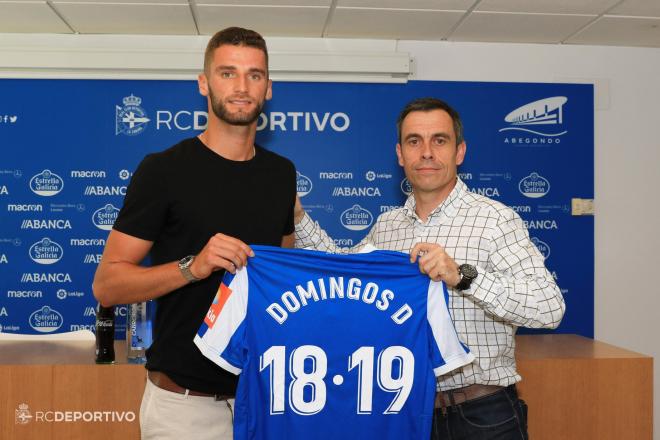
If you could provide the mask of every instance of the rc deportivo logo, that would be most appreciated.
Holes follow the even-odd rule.
[[[33,417],[31,413],[27,404],[21,403],[15,411],[15,424],[25,425],[29,423]]]
[[[563,125],[563,107],[569,99],[564,96],[556,96],[543,99],[529,103],[515,109],[505,116],[504,120],[510,125],[499,130],[500,132],[507,131],[520,131],[546,137],[556,137],[567,133],[567,130],[550,130],[548,126],[543,132],[538,129],[534,130],[526,127],[542,125]]]
[[[144,110],[140,105],[143,100],[139,97],[132,95],[123,98],[124,107],[116,106],[115,118],[116,126],[115,135],[123,134],[133,136],[140,134],[146,129],[147,124],[150,120]]]

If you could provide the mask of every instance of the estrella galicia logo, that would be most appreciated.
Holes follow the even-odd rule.
[[[42,308],[35,311],[29,316],[29,325],[35,330],[42,333],[50,333],[59,329],[63,323],[63,316],[57,311],[48,306],[43,306]]]
[[[519,190],[521,194],[529,198],[540,198],[544,196],[548,193],[550,189],[550,185],[549,181],[535,172],[533,172],[528,176],[524,177],[519,183]]]
[[[340,217],[340,221],[345,228],[354,231],[359,231],[367,229],[373,223],[373,216],[370,211],[363,208],[360,205],[356,204],[343,212]]]
[[[313,185],[311,179],[297,171],[296,173],[297,187],[297,193],[299,197],[303,197],[307,195],[311,192]]]
[[[119,213],[119,209],[115,207],[111,204],[106,204],[105,206],[97,210],[93,213],[92,220],[96,227],[102,230],[110,231]]]
[[[15,424],[25,425],[29,423],[33,417],[31,413],[27,404],[22,402],[15,411]]]
[[[116,106],[116,127],[115,134],[118,135],[122,133],[129,136],[134,136],[143,132],[146,128],[147,124],[150,120],[144,110],[140,105],[143,100],[139,97],[132,95],[123,98],[124,107]]]
[[[553,130],[548,127],[544,127],[542,132],[539,128],[534,129],[528,128],[543,125],[556,125],[561,126],[563,123],[563,107],[566,103],[568,99],[564,96],[556,96],[535,101],[524,105],[515,109],[505,116],[504,120],[510,125],[499,130],[500,132],[507,131],[520,131],[546,137],[556,137],[567,133],[567,129],[562,131],[561,127]]]
[[[41,173],[34,175],[29,182],[30,189],[37,195],[49,197],[57,194],[63,190],[64,182],[61,177],[47,169],[44,169]]]
[[[532,243],[536,246],[539,251],[543,256],[546,261],[549,256],[550,256],[551,250],[548,244],[535,237],[531,238]]]
[[[63,255],[63,250],[62,246],[46,237],[32,245],[29,250],[30,257],[35,263],[47,265],[59,262]]]
[[[404,178],[401,182],[400,187],[402,192],[407,196],[411,194],[413,190],[412,186],[407,178]]]

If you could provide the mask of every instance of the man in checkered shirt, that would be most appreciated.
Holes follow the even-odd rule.
[[[450,311],[460,338],[477,357],[471,364],[439,377],[432,439],[527,439],[527,408],[525,402],[518,398],[515,383],[522,379],[516,371],[514,335],[518,327],[557,328],[566,308],[560,290],[544,264],[544,258],[532,242],[518,214],[501,203],[471,192],[457,174],[457,167],[464,161],[466,149],[460,115],[446,103],[435,98],[422,98],[410,102],[402,111],[397,121],[398,139],[396,154],[413,189],[403,207],[382,214],[366,237],[353,248],[340,248],[304,211],[298,199],[296,206],[296,247],[305,247],[337,253],[359,252],[367,243],[382,249],[410,252],[411,262],[417,262],[421,271],[436,281],[443,280],[450,289]]]

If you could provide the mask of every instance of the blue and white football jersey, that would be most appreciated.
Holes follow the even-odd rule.
[[[367,254],[339,255],[306,250],[294,250],[263,246],[251,246],[256,255],[235,275],[227,273],[201,327],[195,337],[195,342],[204,355],[223,368],[240,376],[235,405],[234,439],[430,439],[436,377],[473,361],[474,357],[458,339],[446,305],[448,294],[445,286],[420,273],[417,264],[411,264],[407,254],[389,251],[375,251]]]

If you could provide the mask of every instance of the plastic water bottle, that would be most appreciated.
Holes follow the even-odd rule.
[[[98,364],[111,364],[115,362],[114,342],[115,328],[115,322],[114,307],[104,307],[99,304],[97,308],[95,332],[96,334],[96,357],[95,362]]]
[[[127,305],[127,326],[126,330],[127,348],[127,359],[129,363],[146,363],[146,351],[152,343],[152,327],[156,304],[153,300]]]

